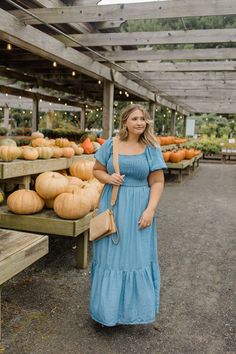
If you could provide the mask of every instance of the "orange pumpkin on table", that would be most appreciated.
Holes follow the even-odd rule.
[[[94,153],[94,147],[90,139],[88,138],[87,138],[79,145],[84,149],[84,153],[86,154],[90,154]]]

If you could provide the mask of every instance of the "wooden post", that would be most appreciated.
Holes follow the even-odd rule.
[[[9,108],[6,104],[4,107],[4,127],[8,129],[9,127]]]
[[[150,100],[149,105],[149,111],[150,117],[153,121],[154,123],[155,118],[156,104],[155,102],[151,102]]]
[[[83,106],[81,107],[80,116],[80,128],[81,130],[85,130],[85,106]]]
[[[171,135],[175,135],[176,125],[176,113],[173,109],[171,112],[171,120],[170,133]]]
[[[33,101],[32,119],[32,131],[36,131],[38,130],[39,116],[39,103],[37,98],[34,98]]]
[[[186,127],[187,117],[185,114],[183,117],[184,121],[183,122],[183,135],[185,138],[186,134]]]
[[[88,229],[81,234],[82,235],[77,236],[76,241],[76,256],[75,254],[76,260],[76,267],[79,268],[85,269],[87,266],[87,262],[88,244]]]
[[[113,130],[113,112],[114,92],[114,84],[108,80],[104,80],[103,97],[103,137],[106,139],[112,136]]]

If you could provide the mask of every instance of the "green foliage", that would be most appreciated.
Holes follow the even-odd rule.
[[[236,28],[236,17],[232,15],[228,16],[215,16],[193,17],[187,17],[183,19],[179,18],[163,19],[137,20],[128,21],[123,24],[120,31],[127,32],[144,32],[148,31],[152,32],[165,31],[171,31],[201,29],[207,29]],[[226,43],[228,44],[220,43],[222,44],[217,43],[185,44],[154,45],[151,47],[159,49],[183,49],[200,48],[231,47],[236,47],[236,43]]]
[[[8,129],[3,127],[0,127],[0,136],[4,136],[7,135]]]
[[[205,154],[216,154],[220,153],[222,148],[222,143],[223,145],[224,141],[223,139],[216,138],[210,137],[212,138],[205,137],[203,137],[195,141],[193,140],[187,143],[185,146],[188,147],[199,149]]]
[[[52,139],[61,138],[66,138],[70,140],[78,142],[85,133],[84,131],[80,130],[73,130],[55,129],[41,129],[41,131],[44,135],[46,137]]]

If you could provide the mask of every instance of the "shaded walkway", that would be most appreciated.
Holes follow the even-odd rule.
[[[191,177],[186,178],[182,184],[168,183],[158,211],[159,235],[159,253],[162,277],[161,298],[161,311],[158,323],[161,331],[154,330],[152,325],[130,326],[106,329],[95,326],[88,316],[87,308],[88,304],[89,271],[75,271],[71,252],[71,241],[53,240],[53,246],[49,255],[7,283],[3,290],[3,345],[6,349],[6,353],[33,354],[77,354],[131,354],[210,353],[214,354],[235,353],[236,349],[233,322],[235,318],[235,302],[236,294],[233,295],[233,276],[235,270],[236,202],[236,165],[202,164],[197,172]],[[70,250],[62,252],[56,258],[55,254],[62,245]]]

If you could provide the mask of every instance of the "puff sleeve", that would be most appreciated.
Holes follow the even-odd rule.
[[[99,149],[95,154],[95,156],[96,160],[102,164],[102,165],[106,166],[109,158],[111,156],[112,152],[112,138],[109,138]]]
[[[157,171],[155,170],[167,169],[166,163],[164,161],[161,148],[160,147],[156,147],[149,145],[146,150],[146,154],[150,170],[150,172]]]

